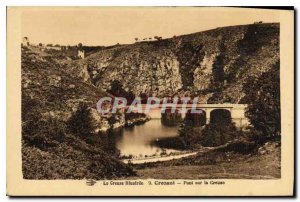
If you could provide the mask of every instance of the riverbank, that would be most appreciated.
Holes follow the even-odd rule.
[[[142,117],[134,118],[126,120],[125,125],[123,126],[128,127],[133,127],[133,126],[142,124],[146,123],[146,122],[151,120],[151,118],[146,116],[144,117]]]
[[[231,151],[224,151],[225,147],[217,149],[213,149],[203,153],[199,153],[195,155],[179,159],[175,159],[168,161],[135,165],[133,165],[139,179],[199,179],[242,179],[276,179],[281,177],[281,168],[280,161],[281,157],[280,153],[281,150],[280,143],[276,142],[268,142],[257,149],[257,151],[246,154],[243,154]]]
[[[128,127],[132,127],[134,126],[143,124],[151,120],[151,118],[143,114],[140,114],[132,116],[132,115],[120,117],[118,119],[113,125],[113,129],[116,130],[123,129],[121,128]],[[97,130],[96,128],[95,132],[100,132],[105,133],[109,130],[110,126],[107,120],[106,119],[99,125],[101,125]],[[96,117],[100,116],[99,115],[96,111],[92,111],[92,114],[95,120],[99,120],[99,118],[95,118]]]
[[[133,159],[125,159],[121,161],[125,163],[128,164],[139,164],[155,162],[167,161],[171,160],[178,159],[185,157],[196,155],[199,152],[187,152],[185,153],[184,153],[166,156],[159,156],[149,157]]]

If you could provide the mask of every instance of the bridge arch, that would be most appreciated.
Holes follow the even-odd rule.
[[[210,111],[210,118],[209,122],[213,124],[228,124],[232,122],[231,111],[227,109],[214,109]]]
[[[191,121],[192,122],[194,126],[204,126],[206,123],[206,114],[205,110],[201,109],[197,109],[197,110],[201,110],[201,113],[191,113],[192,110],[191,109],[187,111],[185,116],[185,120]]]

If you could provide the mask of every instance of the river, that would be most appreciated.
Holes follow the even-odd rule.
[[[160,119],[153,119],[141,125],[137,125],[133,127],[129,128],[123,128],[116,136],[116,146],[120,151],[122,156],[127,156],[131,155],[134,157],[143,157],[147,156],[160,155],[163,151],[163,149],[150,143],[161,138],[178,136],[178,127],[163,126]],[[176,152],[178,150],[170,149],[164,149],[167,154],[172,152]]]

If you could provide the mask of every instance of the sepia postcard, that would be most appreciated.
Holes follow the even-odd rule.
[[[12,196],[294,196],[294,8],[182,7],[7,7],[7,195]]]

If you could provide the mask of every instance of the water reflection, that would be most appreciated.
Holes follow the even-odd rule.
[[[125,128],[120,131],[116,136],[116,147],[120,150],[121,154],[126,156],[131,155],[139,157],[145,156],[145,155],[149,156],[157,154],[157,155],[161,153],[163,149],[157,146],[151,144],[152,141],[165,137],[173,137],[178,136],[177,129],[178,131],[178,127],[171,127],[162,125],[161,120],[159,119],[154,119],[149,121],[144,124],[135,126],[131,128]],[[168,153],[177,151],[176,150],[168,149],[165,151]]]

